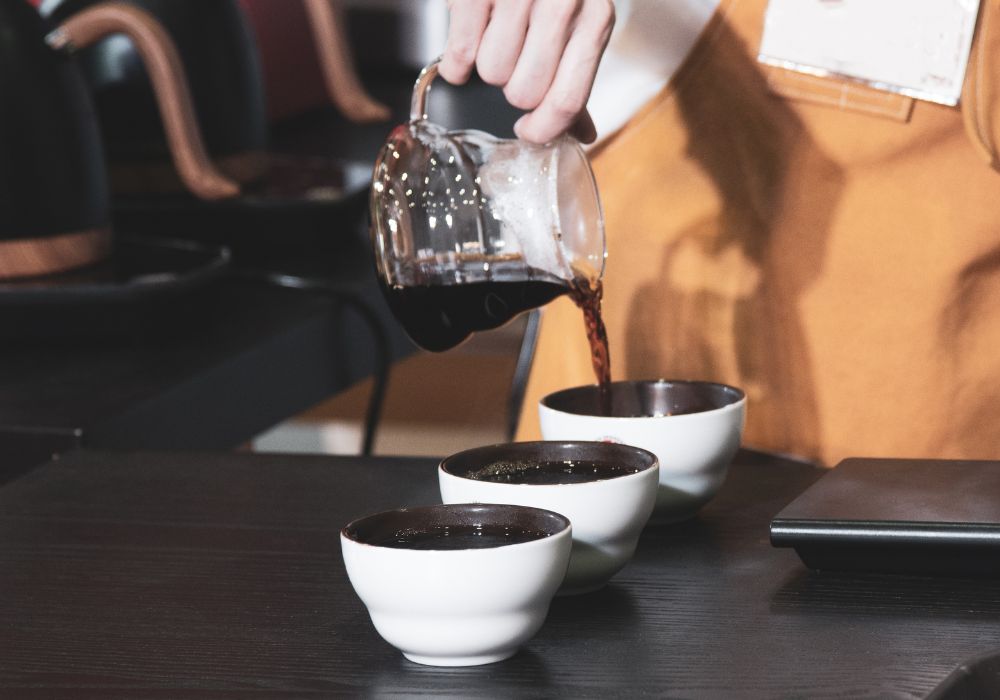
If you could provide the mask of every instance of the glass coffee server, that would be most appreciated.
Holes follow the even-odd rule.
[[[427,350],[442,351],[456,346],[474,332],[498,327],[523,311],[540,306],[579,287],[595,287],[603,273],[606,252],[602,212],[594,177],[584,150],[576,140],[566,135],[544,146],[501,138],[476,130],[449,131],[426,118],[427,94],[438,69],[435,61],[421,72],[414,89],[409,122],[393,129],[375,164],[370,202],[371,228],[378,277],[392,311],[415,342]]]

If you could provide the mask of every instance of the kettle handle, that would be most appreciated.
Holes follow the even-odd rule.
[[[187,187],[201,199],[214,200],[236,196],[240,190],[238,184],[217,170],[205,151],[181,60],[169,34],[151,14],[134,6],[114,2],[100,4],[82,11],[64,22],[46,37],[48,45],[55,49],[71,50],[83,48],[112,33],[123,33],[132,40],[145,65],[154,89],[175,166]]]
[[[349,41],[343,26],[343,18],[339,10],[331,0],[303,0],[318,56],[328,96],[348,119],[360,123],[386,121],[391,115],[389,108],[371,97],[362,85],[356,72],[349,48]]]
[[[431,83],[438,73],[438,66],[442,57],[438,57],[422,69],[415,83],[411,102],[410,117],[410,123],[427,119],[426,107],[427,99]]]

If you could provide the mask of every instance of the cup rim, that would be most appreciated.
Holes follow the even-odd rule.
[[[709,409],[684,413],[661,415],[608,416],[592,413],[583,413],[566,410],[552,406],[552,402],[568,398],[576,394],[583,394],[597,391],[598,387],[596,383],[570,387],[551,392],[539,399],[539,407],[557,413],[605,421],[677,420],[692,419],[718,412],[733,410],[746,403],[746,394],[744,390],[725,383],[703,380],[657,378],[644,380],[620,380],[611,382],[612,391],[617,387],[624,387],[657,384],[711,387],[720,390],[727,395],[728,400],[721,405]]]
[[[461,451],[444,458],[439,464],[438,471],[451,477],[494,487],[557,488],[575,488],[588,487],[605,482],[614,482],[619,483],[624,480],[641,478],[649,472],[660,468],[659,459],[652,451],[625,443],[581,440],[539,440],[496,444],[476,447]],[[540,484],[532,484],[512,482],[497,482],[472,479],[465,474],[457,473],[449,468],[449,462],[454,462],[465,458],[476,457],[479,453],[486,454],[501,450],[508,455],[512,452],[522,452],[530,455],[540,447],[546,447],[551,449],[576,448],[584,446],[594,449],[608,450],[631,454],[642,459],[643,463],[638,471],[600,479],[596,479],[572,483]]]
[[[341,538],[357,545],[385,551],[419,553],[417,554],[443,553],[452,555],[473,552],[481,552],[519,546],[531,546],[555,539],[571,531],[571,523],[568,518],[557,512],[541,508],[511,504],[483,503],[451,503],[423,506],[393,508],[358,517],[341,528],[340,532]],[[358,531],[377,525],[377,521],[410,515],[418,518],[422,515],[435,515],[443,512],[456,514],[467,511],[492,513],[494,517],[507,513],[510,518],[517,516],[527,516],[533,519],[533,525],[544,521],[549,526],[542,528],[546,535],[526,541],[487,547],[455,549],[416,549],[404,547],[390,547],[366,540]]]

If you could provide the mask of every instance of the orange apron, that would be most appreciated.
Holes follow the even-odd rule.
[[[670,85],[595,153],[593,162],[605,208],[609,251],[604,307],[615,379],[698,378],[734,384],[749,394],[745,445],[833,463],[849,455],[955,458],[1000,458],[1000,176],[995,169],[1000,130],[1000,0],[983,0],[960,110],[761,65],[757,59],[765,0],[725,0]],[[565,297],[545,308],[517,438],[538,436],[537,401],[551,390],[594,382],[580,311]]]

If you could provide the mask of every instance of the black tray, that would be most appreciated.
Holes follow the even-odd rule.
[[[63,273],[26,279],[0,282],[0,337],[7,339],[131,333],[137,328],[176,321],[168,316],[183,299],[222,276],[229,264],[229,251],[224,247],[177,240],[133,237],[118,235],[110,258],[97,264]]]
[[[323,157],[271,154],[271,169],[264,181],[246,187],[239,197],[216,201],[203,201],[185,193],[154,195],[118,195],[113,202],[116,228],[151,235],[174,237],[226,246],[231,250],[234,263],[259,264],[273,257],[291,253],[301,256],[303,249],[327,256],[332,255],[350,239],[363,239],[367,245],[366,219],[368,194],[371,178],[371,164]]]
[[[963,664],[953,672],[927,696],[927,700],[981,700],[985,698],[1000,698],[1000,652],[995,652],[972,660]]]
[[[919,460],[854,458],[843,461],[774,517],[770,527],[771,543],[777,547],[793,547],[807,566],[813,569],[958,576],[1000,576],[1000,462],[986,461]]]

